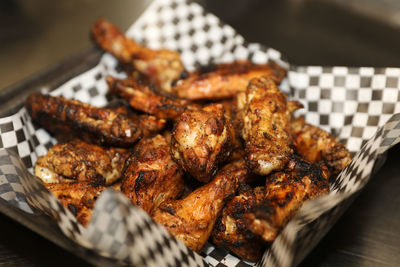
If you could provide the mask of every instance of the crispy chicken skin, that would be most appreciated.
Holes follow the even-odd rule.
[[[65,182],[65,179],[71,179],[81,181],[87,181],[105,185],[110,185],[120,178],[124,167],[125,161],[130,154],[129,150],[113,148],[105,148],[80,141],[74,141],[74,142],[62,144],[57,144],[52,147],[45,156],[39,157],[35,165],[34,174],[38,177],[45,183],[52,183]]]
[[[179,53],[169,50],[164,49],[158,50],[153,50],[139,44],[133,40],[128,38],[122,33],[115,26],[105,19],[98,19],[92,29],[92,36],[96,43],[104,50],[112,54],[123,64],[130,64],[138,71],[149,79],[151,83],[157,86],[162,90],[166,92],[171,92],[171,86],[173,82],[179,79],[184,69]]]
[[[259,235],[267,242],[272,242],[276,237],[282,227],[293,217],[295,213],[302,205],[307,200],[312,199],[325,194],[329,193],[329,183],[324,171],[317,164],[306,162],[294,156],[288,163],[285,171],[280,172],[276,172],[267,177],[265,189],[265,200],[250,211],[245,214],[245,221],[249,228],[254,234]]]
[[[134,152],[127,162],[127,166],[123,174],[121,188],[123,193],[136,205],[148,212],[150,212],[164,201],[177,198],[182,193],[184,186],[182,173],[177,164],[172,159],[169,152],[170,147],[163,136],[159,135],[154,137],[142,139],[134,148]]]
[[[305,122],[303,118],[300,117],[292,120],[291,127],[293,134],[295,151],[305,159],[311,162],[321,162],[327,166],[331,172],[333,177],[340,173],[347,165],[351,159],[350,153],[343,144],[336,140],[332,135],[316,126],[311,125]]]
[[[209,182],[213,177],[217,170],[218,164],[228,159],[231,152],[231,139],[232,141],[231,130],[232,126],[229,119],[224,116],[224,107],[220,104],[211,104],[199,110],[186,111],[176,120],[172,134],[171,147],[171,154],[174,160],[188,173],[201,182]]]
[[[263,201],[265,194],[264,186],[253,188],[245,184],[240,185],[238,194],[227,203],[216,223],[212,233],[212,240],[215,245],[225,247],[242,258],[252,261],[258,261],[265,249],[266,245],[264,241],[258,236],[253,234],[248,228],[244,219],[244,214]]]
[[[262,76],[271,77],[278,85],[284,77],[286,73],[284,69],[275,63],[269,63],[264,65],[254,64],[249,61],[242,60],[231,63],[227,63],[212,65],[209,69],[196,71],[190,74],[188,78],[179,81],[173,89],[179,97],[193,100],[229,98],[235,96],[238,92],[245,91],[249,81],[253,78]]]
[[[175,119],[188,108],[195,107],[195,105],[186,100],[174,98],[173,96],[159,94],[151,90],[148,86],[141,84],[130,78],[123,80],[115,78],[111,76],[107,76],[107,82],[111,92],[127,100],[132,108],[155,116],[162,119]]]
[[[69,209],[74,215],[77,218],[78,222],[85,226],[89,223],[92,215],[92,210],[94,206],[95,201],[102,191],[107,188],[96,183],[86,182],[74,182],[71,183],[44,184],[47,189],[61,202],[63,206]]]
[[[291,147],[292,139],[290,133],[290,125],[291,115],[293,111],[300,107],[299,102],[288,102],[286,96],[279,89],[273,79],[261,77],[257,78],[251,80],[247,88],[245,97],[243,110],[240,112],[243,121],[242,136],[245,141],[248,165],[253,172],[262,175],[266,175],[273,171],[282,169],[285,165],[293,151]]]
[[[33,120],[49,131],[55,133],[70,133],[73,135],[77,135],[88,142],[104,145],[128,147],[135,143],[142,135],[141,130],[130,120],[125,115],[117,113],[113,110],[104,108],[100,108],[87,104],[81,102],[77,100],[71,100],[61,97],[56,97],[34,93],[30,95],[25,104],[28,111]]]
[[[166,124],[167,121],[164,119],[160,119],[154,116],[145,114],[137,114],[128,109],[130,108],[129,107],[123,106],[119,106],[118,108],[114,108],[114,110],[120,113],[125,115],[140,128],[142,132],[144,137],[152,136],[158,133],[165,128]]]
[[[239,176],[242,175],[242,172],[237,172],[235,167],[232,171],[228,165],[219,171],[214,180],[190,193],[185,199],[168,201],[162,204],[153,212],[152,216],[154,220],[162,225],[174,236],[185,243],[190,248],[195,251],[199,252],[208,239],[218,217],[228,198],[234,194],[237,188]]]

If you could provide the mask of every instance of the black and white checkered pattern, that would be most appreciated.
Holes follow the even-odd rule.
[[[306,121],[320,126],[326,130],[333,133],[352,151],[358,151],[365,143],[377,131],[377,127],[384,124],[394,113],[400,112],[400,103],[399,84],[400,70],[396,68],[360,68],[338,67],[326,67],[313,66],[309,67],[292,67],[289,73],[289,83],[292,89],[293,98],[298,100],[304,104],[305,108],[298,113],[305,116]]]
[[[299,100],[306,107],[297,113],[304,116],[307,122],[317,125],[333,133],[348,147],[354,158],[332,186],[332,192],[328,195],[306,203],[284,229],[257,265],[262,266],[288,266],[298,264],[318,242],[345,210],[350,200],[368,181],[377,159],[389,148],[400,141],[400,114],[392,115],[400,111],[399,79],[400,68],[361,68],[306,66],[290,66],[276,50],[257,44],[248,43],[229,26],[222,23],[214,15],[206,13],[197,3],[184,0],[155,0],[133,26],[128,30],[127,35],[153,48],[166,47],[180,52],[186,68],[191,71],[197,66],[215,62],[227,62],[237,59],[249,59],[259,64],[272,60],[289,69],[289,75],[281,85],[281,89],[289,94],[290,98]],[[62,231],[76,242],[101,254],[115,259],[119,262],[137,265],[170,266],[180,265],[187,266],[205,265],[203,259],[212,266],[251,266],[255,264],[238,259],[225,250],[207,244],[199,256],[170,235],[166,230],[152,221],[147,214],[132,206],[124,196],[111,190],[105,190],[97,201],[92,221],[87,228],[81,227],[70,212],[66,209],[31,175],[35,161],[56,142],[46,131],[35,126],[24,108],[14,115],[0,120],[0,197],[28,212],[34,212],[26,203],[55,217]],[[107,105],[105,76],[110,74],[119,77],[125,76],[115,59],[106,53],[97,66],[67,82],[50,93],[100,106]]]

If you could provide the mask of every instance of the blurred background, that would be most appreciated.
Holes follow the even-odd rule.
[[[232,26],[249,41],[262,43],[278,50],[293,64],[302,65],[340,65],[351,66],[400,67],[400,1],[396,0],[235,0],[197,0],[207,9]],[[54,65],[69,59],[78,53],[86,53],[93,45],[89,37],[89,30],[96,18],[101,16],[110,20],[125,31],[150,3],[150,0],[120,0],[116,1],[96,0],[61,0],[57,1],[45,0],[30,1],[16,0],[0,0],[0,91],[25,79],[32,77]],[[391,202],[392,197],[387,188],[392,188],[391,192],[398,192],[399,183],[395,181],[400,170],[395,157],[389,156],[388,164],[395,167],[384,169],[376,176],[391,177],[383,183],[375,178],[345,214],[305,261],[302,266],[396,266],[400,260],[398,237],[389,238],[392,229],[385,229],[384,223],[391,211],[396,212],[400,204]],[[66,252],[0,214],[0,266],[54,266],[55,261],[60,266],[76,264],[82,266],[85,262],[71,254]],[[372,229],[381,230],[374,239],[366,240],[365,234]],[[398,158],[400,149],[391,153]],[[387,206],[378,205],[384,199]],[[373,197],[379,198],[379,201],[373,201]]]
[[[261,42],[282,52],[291,63],[305,65],[396,66],[400,66],[400,53],[397,53],[400,43],[400,1],[394,0],[278,0],[217,0],[199,0],[200,3],[227,23],[231,25],[249,41]],[[95,0],[80,0],[58,1],[44,0],[34,1],[12,0],[1,0],[0,5],[0,90],[49,67],[91,46],[89,35],[89,29],[97,17],[104,16],[125,30],[132,23],[151,1],[147,0],[121,0],[117,1]]]

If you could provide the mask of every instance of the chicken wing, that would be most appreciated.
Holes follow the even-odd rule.
[[[104,50],[112,54],[123,64],[130,64],[138,71],[149,79],[151,83],[157,86],[162,90],[166,92],[171,92],[171,86],[174,81],[179,79],[184,69],[179,53],[169,50],[164,49],[158,50],[153,50],[139,44],[133,40],[128,38],[122,33],[115,26],[105,19],[98,19],[92,29],[92,35],[96,43]]]
[[[217,171],[218,164],[228,159],[231,152],[231,139],[232,141],[231,130],[232,126],[229,119],[224,116],[224,107],[220,104],[212,104],[199,110],[187,111],[182,114],[175,123],[171,141],[171,154],[175,161],[187,172],[199,181],[203,182],[207,182],[211,180]]]
[[[87,104],[81,102],[77,100],[71,100],[60,97],[55,97],[36,93],[29,96],[25,105],[32,119],[46,129],[56,134],[59,133],[66,134],[77,135],[86,141],[102,145],[118,146],[127,147],[132,145],[141,137],[142,133],[140,129],[130,120],[124,115],[116,112],[110,109],[100,108]]]
[[[235,172],[236,168],[230,169],[229,165],[219,171],[214,180],[190,193],[186,198],[179,200],[167,201],[162,204],[153,212],[152,216],[154,220],[162,225],[174,236],[185,243],[190,248],[195,251],[200,251],[206,242],[210,235],[214,225],[227,199],[234,194],[238,184],[238,180],[242,172]]]
[[[216,223],[212,233],[212,240],[215,245],[225,247],[240,257],[252,261],[258,261],[265,250],[266,244],[259,236],[255,235],[250,231],[245,223],[244,214],[263,201],[265,194],[265,190],[263,186],[252,189],[249,185],[244,184],[239,186],[239,193],[227,203]]]
[[[351,159],[350,153],[343,144],[336,140],[332,135],[318,127],[307,123],[300,117],[292,120],[291,127],[294,137],[294,145],[296,152],[302,156],[305,159],[311,162],[321,162],[327,166],[331,172],[333,177],[340,173],[347,165]]]
[[[242,122],[243,120],[242,136],[245,141],[248,165],[251,170],[256,173],[262,175],[266,175],[273,171],[282,169],[285,165],[293,151],[291,147],[292,139],[290,133],[290,122],[292,112],[301,106],[298,102],[288,102],[286,97],[279,89],[272,78],[262,78],[252,79],[247,89],[244,101],[243,105],[243,109],[239,114],[243,115]]]
[[[182,173],[177,164],[172,159],[169,152],[170,147],[163,136],[158,135],[154,137],[142,139],[136,146],[132,155],[128,160],[126,169],[123,173],[121,190],[133,203],[148,212],[150,212],[164,201],[177,198],[182,192],[184,187]]]
[[[107,76],[107,82],[111,92],[127,100],[131,106],[135,109],[154,115],[158,118],[165,119],[174,119],[176,118],[187,109],[195,108],[197,106],[184,99],[178,99],[171,96],[159,94],[153,91],[147,86],[139,83],[131,79],[120,80],[110,76]]]
[[[215,65],[207,69],[201,69],[190,74],[188,78],[179,81],[173,90],[179,97],[193,100],[229,98],[235,96],[238,92],[245,91],[249,81],[253,78],[262,76],[271,77],[275,82],[279,84],[286,74],[286,71],[281,67],[275,63],[269,63],[264,65],[254,64],[249,61],[242,60],[231,63],[226,63]]]
[[[44,184],[47,189],[61,202],[64,207],[68,208],[82,225],[85,226],[89,223],[92,215],[92,210],[94,206],[95,201],[102,191],[107,188],[96,183],[86,182],[74,182],[71,183]]]
[[[118,107],[112,108],[113,109],[119,113],[120,113],[125,115],[140,128],[142,132],[144,137],[152,136],[158,133],[165,128],[166,124],[167,121],[164,119],[160,119],[154,116],[145,114],[137,114],[133,112],[127,107],[123,105],[119,105]]]
[[[130,154],[129,150],[113,148],[105,148],[79,141],[74,142],[54,145],[45,156],[39,157],[35,165],[34,174],[38,177],[45,183],[55,183],[64,182],[68,179],[83,181],[95,182],[99,184],[110,185],[120,178],[124,167],[125,161]]]
[[[272,242],[276,237],[282,227],[293,217],[295,213],[302,205],[307,200],[312,199],[325,194],[329,193],[329,185],[328,178],[325,174],[324,170],[319,167],[319,165],[307,162],[295,157],[289,161],[286,169],[282,172],[276,172],[267,177],[265,189],[265,200],[250,211],[245,214],[245,221],[249,228],[253,233],[261,236],[266,242]]]

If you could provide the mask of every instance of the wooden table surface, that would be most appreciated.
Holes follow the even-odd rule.
[[[286,1],[278,0],[260,1],[256,0],[244,1],[211,1],[199,1],[224,21],[234,27],[249,41],[260,42],[279,50],[293,63],[300,65],[326,65],[400,67],[400,29],[357,13],[351,12],[342,5],[338,6],[327,1]],[[90,46],[88,35],[89,28],[95,19],[100,16],[108,18],[125,30],[150,1],[103,1],[88,0],[54,1],[46,0],[31,2],[4,0],[0,4],[0,90],[40,71]],[[385,164],[333,228],[305,260],[301,266],[400,266],[400,163],[400,149],[398,145],[389,152],[388,159]],[[81,266],[88,265],[84,260],[69,253],[0,213],[0,266]]]

